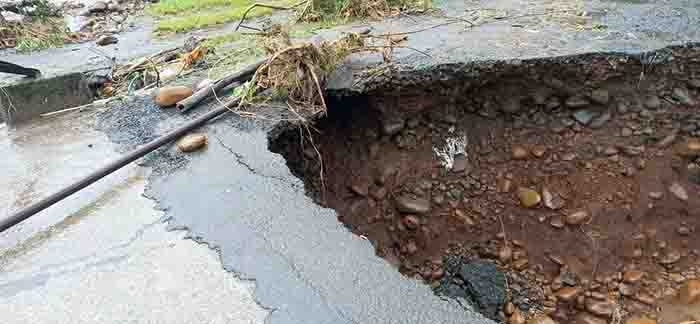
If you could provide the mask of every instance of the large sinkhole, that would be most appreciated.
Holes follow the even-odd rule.
[[[283,155],[293,173],[304,181],[308,194],[321,204],[337,211],[338,219],[356,234],[368,238],[379,254],[404,274],[422,279],[441,293],[466,298],[488,316],[495,319],[526,317],[543,312],[561,323],[599,323],[640,316],[663,319],[682,315],[658,313],[658,306],[684,294],[698,271],[700,208],[700,50],[686,45],[638,55],[596,54],[556,58],[449,65],[420,70],[390,70],[360,94],[331,96],[327,115],[314,121],[310,138],[295,125],[281,126],[269,142],[272,150]],[[464,264],[494,265],[508,278],[504,301],[477,291],[479,283],[467,283]]]

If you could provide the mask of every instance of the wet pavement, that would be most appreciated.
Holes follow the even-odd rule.
[[[321,208],[305,195],[302,182],[291,174],[282,157],[267,150],[267,133],[274,125],[244,122],[230,114],[205,128],[210,137],[208,149],[181,160],[171,147],[147,157],[147,165],[157,169],[148,179],[146,195],[157,203],[156,208],[165,211],[163,216],[147,206],[130,214],[136,217],[151,214],[139,223],[154,226],[124,230],[132,235],[153,231],[157,245],[170,242],[180,234],[162,232],[160,218],[170,219],[171,228],[188,229],[192,238],[219,252],[228,276],[217,273],[219,283],[235,276],[256,281],[253,297],[260,307],[271,310],[267,323],[484,323],[491,322],[451,301],[437,298],[427,286],[415,279],[405,277],[376,255],[369,242],[343,228],[332,210]],[[428,70],[442,63],[463,63],[478,59],[516,59],[609,50],[634,52],[686,41],[697,41],[698,4],[687,1],[635,2],[581,2],[581,10],[589,11],[601,27],[579,30],[577,25],[535,15],[516,20],[506,19],[472,28],[458,22],[431,29],[445,19],[438,17],[403,17],[374,25],[377,31],[416,30],[425,27],[431,30],[410,35],[408,45],[429,55],[407,48],[397,49],[397,62],[419,70]],[[161,299],[172,291],[183,293],[191,285],[217,288],[202,289],[191,305],[148,303],[155,313],[164,316],[173,309],[203,317],[177,317],[197,322],[206,317],[195,310],[212,307],[211,316],[226,322],[236,322],[217,315],[237,306],[221,306],[220,301],[242,301],[258,321],[261,315],[244,295],[219,296],[222,285],[207,286],[210,276],[180,269],[181,265],[206,264],[206,269],[214,269],[212,252],[201,257],[209,261],[195,262],[194,253],[202,254],[203,245],[196,246],[190,241],[177,241],[187,252],[174,259],[167,257],[161,267],[150,267],[150,260],[160,261],[157,253],[133,259],[144,266],[122,267],[118,275],[100,277],[101,285],[84,277],[123,263],[123,254],[87,249],[83,255],[101,255],[77,267],[60,268],[47,272],[32,270],[44,258],[50,264],[68,262],[49,258],[70,244],[90,246],[90,234],[123,211],[109,213],[97,209],[88,222],[69,223],[60,233],[76,230],[70,235],[51,237],[18,256],[13,254],[0,265],[10,266],[0,276],[0,304],[19,319],[36,306],[32,298],[48,296],[37,316],[63,315],[68,321],[91,315],[93,319],[112,319],[106,314],[124,314],[111,299],[97,299],[114,307],[98,314],[86,308],[73,314],[53,308],[68,294],[68,284],[82,282],[75,292],[91,292],[93,296],[121,296],[125,300],[136,299],[123,286],[132,281],[135,290],[153,289]],[[0,128],[0,140],[8,157],[2,170],[14,170],[9,177],[1,176],[3,201],[32,201],[57,186],[98,167],[104,159],[88,157],[85,164],[70,165],[72,153],[49,155],[40,142],[22,159],[14,131]],[[104,158],[137,143],[144,126],[152,137],[184,119],[171,113],[161,118],[152,118],[158,111],[146,98],[112,108],[118,113],[99,115],[97,124],[116,145],[97,155]],[[101,65],[104,59],[94,54],[94,63],[83,60],[91,50],[85,45],[46,51],[32,56],[11,55],[10,62],[39,64],[56,73],[65,68],[56,59],[73,62],[75,69]],[[363,90],[350,73],[379,61],[378,55],[351,59],[332,84],[336,90]],[[504,1],[456,2],[448,2],[456,15],[477,5],[494,9],[490,15],[518,15],[538,6],[517,7]],[[143,55],[171,45],[143,46],[152,40],[145,34],[136,34],[118,46],[143,48],[118,55]],[[162,280],[179,283],[181,289],[163,291],[137,279],[139,270],[155,271]],[[66,207],[70,202],[55,206],[54,224],[94,200],[79,197],[74,198],[75,208]],[[67,121],[60,133],[77,130],[87,138],[99,138],[102,146],[108,141],[78,121]],[[48,173],[34,172],[34,158],[39,166],[59,161]],[[0,235],[0,242],[9,248],[20,239],[11,235]],[[86,143],[76,140],[72,152],[84,154]],[[138,186],[120,193],[125,198],[139,195]],[[147,322],[145,313],[134,312],[132,318]],[[78,305],[94,300],[75,297],[71,301]],[[1,206],[4,213],[18,207],[12,204]],[[41,232],[46,226],[23,225]],[[126,174],[129,183],[144,184]],[[124,273],[124,285],[113,285]],[[124,237],[108,241],[113,243],[124,242]],[[50,178],[63,180],[45,184]],[[162,163],[171,166],[158,169]]]
[[[95,130],[91,120],[93,112],[66,115],[59,118],[42,118],[16,128],[3,126],[0,130],[0,168],[4,172],[0,178],[0,215],[8,215],[58,190],[118,156],[115,151],[116,147],[101,133]],[[67,215],[73,214],[108,191],[130,179],[137,171],[133,166],[129,166],[100,181],[94,185],[0,235],[0,253],[5,250],[60,221]]]
[[[183,240],[184,233],[180,231],[171,232],[166,230],[162,213],[154,210],[152,202],[141,196],[145,184],[144,173],[114,188],[52,228],[19,246],[10,254],[0,254],[0,308],[4,323],[204,323],[262,323],[268,312],[255,303],[252,294],[254,282],[241,280],[222,269],[217,253],[190,240]]]

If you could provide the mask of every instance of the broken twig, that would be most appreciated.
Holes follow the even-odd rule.
[[[242,24],[244,22],[247,15],[251,10],[257,7],[261,7],[279,10],[292,10],[312,0],[306,0],[289,7],[280,6],[276,5],[259,3],[255,3],[250,6],[245,10],[234,31],[238,31]]]

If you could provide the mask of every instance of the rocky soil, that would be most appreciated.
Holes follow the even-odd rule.
[[[298,128],[286,124],[270,142],[271,149],[284,155],[292,171],[305,181],[307,192],[321,204],[337,210],[340,221],[355,233],[370,239],[378,254],[408,276],[414,276],[433,286],[437,293],[454,297],[478,307],[485,316],[509,323],[674,323],[699,319],[700,307],[687,306],[700,301],[700,262],[700,146],[700,50],[693,47],[676,47],[637,56],[602,54],[546,59],[439,66],[431,70],[411,71],[390,69],[366,85],[363,94],[329,98],[330,114],[316,121],[313,142],[301,136]]]

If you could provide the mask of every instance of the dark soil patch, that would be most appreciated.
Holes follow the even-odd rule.
[[[543,311],[566,324],[583,310],[601,319],[654,313],[655,300],[675,294],[680,282],[697,276],[700,221],[700,145],[692,141],[700,135],[700,49],[679,47],[637,56],[606,54],[511,62],[491,62],[457,66],[441,66],[429,71],[388,73],[385,80],[375,81],[362,96],[331,98],[328,116],[315,122],[314,140],[323,158],[324,180],[321,186],[318,158],[309,141],[300,139],[299,129],[290,128],[271,139],[271,149],[284,155],[292,171],[305,181],[308,193],[320,203],[338,211],[339,219],[355,233],[369,238],[379,254],[408,276],[418,276],[437,287],[446,272],[444,257],[451,255],[494,260],[515,284],[507,298],[523,311]],[[640,281],[623,282],[623,275],[635,269],[646,274]],[[527,209],[522,199],[529,200],[535,205]]]

